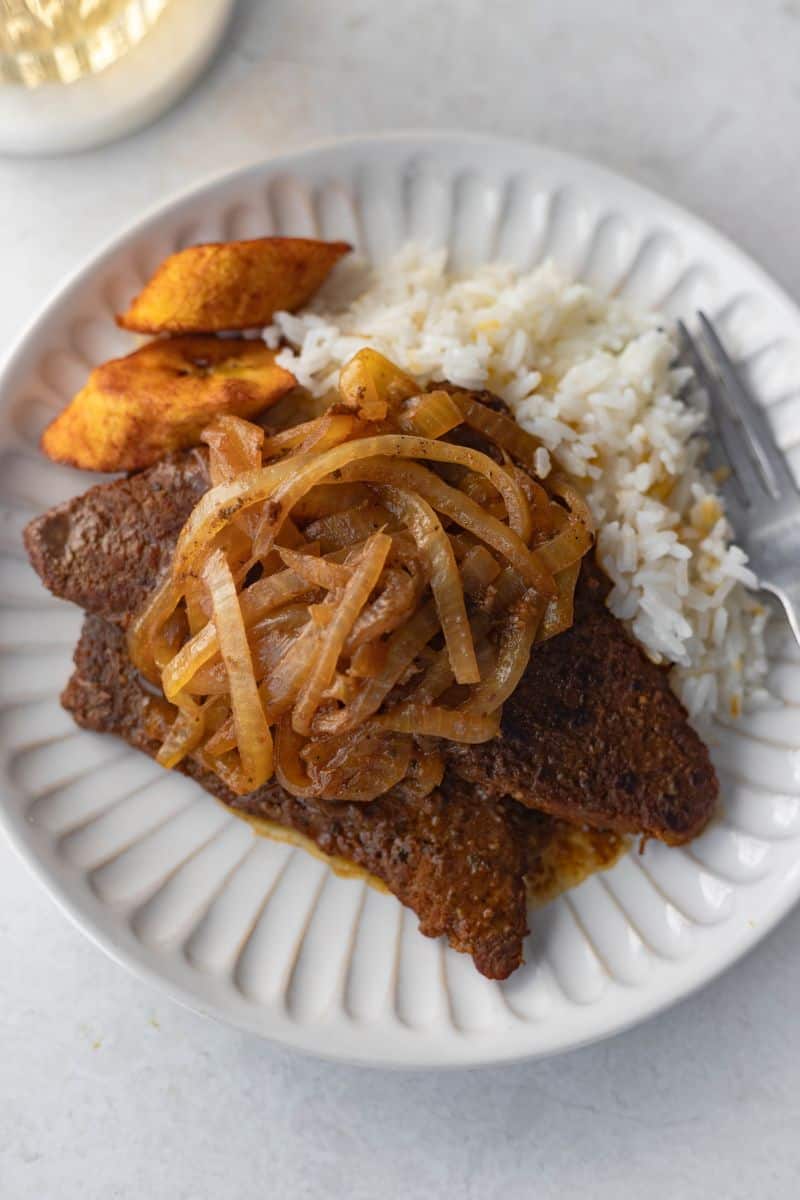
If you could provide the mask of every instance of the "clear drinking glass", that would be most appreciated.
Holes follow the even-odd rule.
[[[136,44],[153,25],[167,4],[167,0],[0,0],[0,82],[34,87],[45,82],[71,82],[89,74],[95,74],[110,65]]]

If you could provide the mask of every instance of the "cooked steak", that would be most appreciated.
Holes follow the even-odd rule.
[[[501,738],[478,746],[447,745],[450,766],[488,798],[507,796],[575,823],[655,837],[677,844],[695,836],[710,817],[719,789],[706,747],[687,723],[685,711],[669,688],[664,672],[650,662],[606,608],[604,576],[590,565],[584,569],[577,593],[574,628],[534,650],[525,677],[504,709]],[[123,626],[145,599],[168,563],[178,531],[208,482],[201,452],[175,456],[131,478],[100,486],[34,520],[26,532],[26,542],[33,564],[51,591]]]
[[[92,488],[86,493],[49,510],[29,524],[23,537],[32,565],[53,594],[124,625],[143,604],[154,583],[169,564],[179,531],[197,501],[209,486],[205,452],[196,450],[170,455],[146,471]]]
[[[695,837],[711,817],[719,787],[706,747],[687,722],[686,712],[669,687],[666,672],[650,662],[603,603],[609,583],[593,564],[585,564],[576,594],[575,622],[568,631],[535,648],[526,673],[503,709],[502,736],[482,745],[449,745],[448,763],[484,796],[507,796],[572,822],[659,838],[674,845]]]
[[[479,971],[490,978],[504,979],[522,962],[522,943],[527,932],[525,874],[536,870],[538,857],[545,852],[556,823],[500,798],[479,798],[469,784],[451,774],[441,788],[422,800],[407,798],[399,788],[368,804],[321,802],[294,798],[273,781],[246,797],[235,797],[216,776],[187,761],[182,768],[232,809],[270,820],[310,837],[323,852],[348,859],[379,878],[405,904],[418,914],[421,932],[433,937],[445,935],[454,948],[471,954]],[[118,627],[92,615],[86,619],[75,657],[76,670],[61,700],[83,728],[120,735],[134,747],[154,756],[160,744],[151,736],[153,707],[159,703],[142,684],[127,656],[124,633]]]

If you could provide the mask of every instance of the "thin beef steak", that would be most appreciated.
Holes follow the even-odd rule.
[[[601,572],[589,562],[584,566],[576,597],[576,620],[571,630],[534,649],[525,675],[504,709],[501,738],[476,746],[446,744],[450,767],[487,798],[512,797],[523,805],[551,813],[574,824],[654,837],[676,845],[695,836],[711,817],[719,787],[705,745],[688,724],[684,708],[670,690],[664,671],[649,661],[604,604],[607,585]],[[203,452],[193,451],[174,456],[130,478],[98,486],[36,519],[26,530],[26,545],[33,564],[50,591],[124,627],[166,569],[180,528],[208,484]]]
[[[244,798],[232,795],[218,777],[187,761],[182,768],[231,809],[275,822],[309,837],[324,853],[345,858],[373,874],[419,916],[421,932],[432,937],[445,935],[454,948],[471,954],[479,971],[490,978],[505,979],[522,961],[522,943],[527,932],[525,875],[535,870],[557,824],[508,800],[478,798],[470,785],[451,773],[439,789],[421,800],[409,798],[399,788],[368,804],[324,802],[294,798],[273,781]],[[75,672],[61,699],[81,727],[119,735],[134,747],[154,756],[160,744],[151,736],[159,702],[143,685],[127,656],[124,633],[117,627],[95,616],[87,617],[75,657]]]

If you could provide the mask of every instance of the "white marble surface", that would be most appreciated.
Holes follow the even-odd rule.
[[[4,843],[0,843],[0,1191],[1,1200],[247,1200],[251,1197],[481,1197],[485,1200],[566,1196],[742,1199],[797,1197],[800,1172],[800,1021],[800,912],[793,913],[750,957],[704,992],[643,1027],[606,1044],[539,1064],[463,1074],[403,1075],[361,1071],[309,1061],[187,1014],[116,967],[68,924]],[[495,0],[460,0],[252,0],[242,5],[219,59],[195,91],[158,124],[119,144],[78,157],[34,161],[0,160],[0,353],[11,343],[53,287],[102,241],[156,200],[218,171],[320,136],[414,126],[494,130],[538,139],[595,157],[685,203],[739,241],[791,290],[800,295],[797,158],[800,111],[800,0],[675,0],[669,5],[621,0]]]

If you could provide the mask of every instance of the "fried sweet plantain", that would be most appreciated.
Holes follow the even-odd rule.
[[[279,237],[196,245],[167,257],[125,313],[116,319],[122,328],[145,333],[204,333],[241,330],[267,325],[277,310],[292,311],[304,305],[321,286],[338,260],[352,248],[347,243]]]
[[[275,364],[275,353],[258,340],[187,336],[153,341],[126,357],[111,360],[92,371],[87,384],[43,433],[41,445],[48,458],[84,469],[108,472],[146,468],[171,451],[195,445],[203,428],[216,416],[225,412],[249,418],[276,402],[296,384],[292,374]]]

